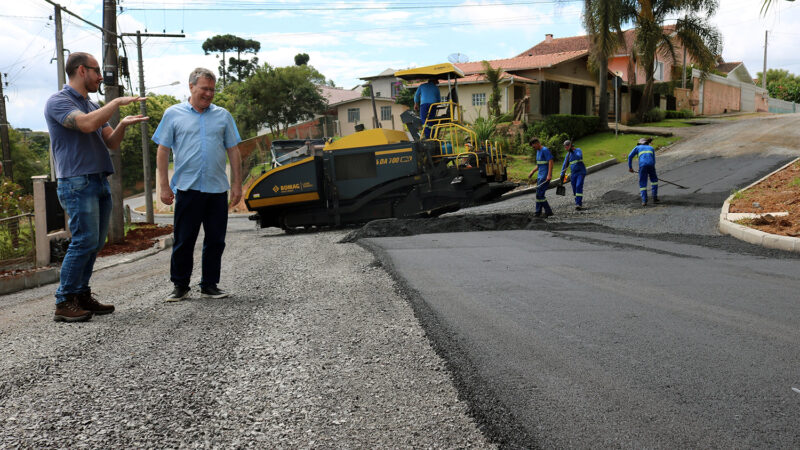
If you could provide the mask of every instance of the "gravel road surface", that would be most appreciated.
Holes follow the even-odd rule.
[[[247,219],[229,222],[228,246],[224,255],[222,287],[234,293],[230,299],[200,299],[196,287],[190,300],[174,304],[161,301],[171,291],[168,279],[169,251],[95,273],[92,289],[118,308],[115,313],[79,325],[52,322],[54,285],[0,297],[0,429],[0,447],[57,448],[203,447],[313,448],[387,448],[392,447],[491,448],[468,414],[468,405],[461,401],[442,360],[435,354],[406,300],[400,296],[394,282],[368,252],[354,244],[337,244],[344,232],[286,236],[276,230],[257,230]]]

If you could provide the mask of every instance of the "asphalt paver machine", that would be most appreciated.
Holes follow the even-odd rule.
[[[457,101],[456,80],[464,76],[463,72],[451,64],[447,63],[396,72],[394,76],[411,81],[432,79],[447,80],[448,93],[443,102],[432,105],[428,120],[424,123],[410,110],[402,114],[405,131],[377,128],[360,131],[325,144],[322,151],[277,167],[261,175],[246,192],[245,203],[261,227],[279,227],[288,231],[304,228],[326,227],[365,222],[386,218],[429,217],[495,198],[516,186],[506,180],[506,160],[499,145],[494,142],[479,142],[475,132],[461,121],[462,111]],[[421,138],[425,127],[430,128],[430,139]]]

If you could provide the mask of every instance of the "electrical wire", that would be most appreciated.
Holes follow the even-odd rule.
[[[225,3],[217,1],[210,3],[208,7],[202,7],[203,2],[197,1],[193,3],[192,12],[207,11],[268,11],[297,12],[308,11],[321,12],[387,10],[443,9],[480,8],[502,6],[533,5],[549,4],[582,3],[583,0],[507,0],[495,3],[473,4],[443,4],[439,5],[427,3],[407,4],[383,4],[377,5],[372,3],[355,6],[350,2],[344,5],[330,6],[306,6],[288,7],[283,4],[266,4],[262,6],[251,2],[231,4],[224,6],[218,6]],[[178,3],[163,2],[161,7],[125,7],[124,11],[156,11],[177,10]],[[166,8],[172,4],[176,7]]]

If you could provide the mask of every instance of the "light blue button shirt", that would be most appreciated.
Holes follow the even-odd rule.
[[[170,184],[171,190],[195,190],[207,193],[217,193],[226,192],[230,187],[226,173],[227,149],[237,145],[241,139],[232,116],[226,109],[212,104],[201,113],[197,112],[188,101],[169,107],[165,112],[159,125],[152,138],[155,143],[172,149],[174,164],[174,173]]]

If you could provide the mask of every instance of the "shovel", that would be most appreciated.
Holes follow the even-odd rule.
[[[680,189],[689,189],[689,188],[678,184],[673,182],[671,182],[660,177],[658,179],[659,182],[664,182],[675,186]],[[634,170],[634,173],[638,173],[639,172]]]
[[[564,184],[567,180],[567,176],[566,176],[561,180],[561,184],[556,187],[556,195],[563,196],[565,195],[566,191]]]

